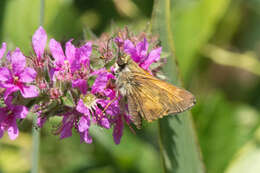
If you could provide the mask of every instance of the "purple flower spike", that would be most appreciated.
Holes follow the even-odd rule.
[[[36,31],[33,36],[32,39],[32,43],[34,51],[38,59],[38,60],[42,59],[45,47],[47,40],[47,35],[45,31],[41,25]]]
[[[0,60],[2,58],[6,50],[6,43],[4,42],[3,41],[2,46],[0,49]]]
[[[0,82],[2,86],[2,87],[6,88],[6,90],[4,96],[5,99],[12,93],[19,90],[24,98],[30,98],[38,96],[39,92],[37,87],[33,85],[26,85],[29,83],[33,82],[36,77],[37,74],[35,70],[26,66],[26,59],[18,47],[10,56],[9,60],[12,67],[11,69],[5,68],[7,67],[0,68]]]
[[[0,139],[3,135],[6,130],[8,134],[10,139],[13,140],[17,138],[19,134],[19,131],[16,122],[17,119],[23,119],[27,116],[28,112],[28,110],[25,106],[19,105],[13,105],[12,102],[12,97],[8,97],[5,101],[6,107],[4,107],[0,108]]]

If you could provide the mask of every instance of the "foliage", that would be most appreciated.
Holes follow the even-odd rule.
[[[259,167],[251,167],[260,158],[258,141],[259,136],[260,90],[259,69],[253,65],[244,64],[250,61],[258,63],[259,54],[260,26],[259,18],[260,0],[221,0],[217,1],[209,0],[172,0],[170,4],[172,9],[170,14],[172,33],[170,37],[174,38],[175,55],[178,60],[180,75],[184,77],[184,87],[196,95],[198,103],[192,110],[192,115],[206,171],[212,173],[226,172],[231,173],[254,168],[255,172],[259,172]],[[40,161],[40,172],[143,172],[163,172],[160,161],[157,127],[157,123],[148,124],[134,135],[129,129],[125,131],[122,142],[118,147],[114,145],[111,136],[107,136],[101,129],[94,127],[92,135],[96,142],[90,145],[80,144],[77,135],[59,142],[58,137],[51,135],[53,127],[57,127],[59,119],[52,119],[41,132]],[[117,0],[99,0],[95,1],[75,0],[45,0],[45,11],[44,26],[48,35],[60,41],[72,38],[82,39],[88,35],[90,30],[94,32],[90,35],[100,35],[104,30],[109,32],[127,24],[133,30],[146,30],[150,28],[148,23],[151,21],[153,5],[150,0],[123,0],[120,5]],[[39,1],[31,0],[0,0],[0,41],[7,41],[10,50],[16,45],[28,53],[32,50],[29,44],[34,31],[38,28],[39,18],[38,13],[40,6]],[[18,172],[23,173],[30,171],[31,144],[31,121],[27,120],[20,123],[21,131],[19,138],[14,142],[9,140],[7,136],[0,140],[0,172]],[[225,52],[217,56],[216,51]],[[163,50],[166,56],[170,53]],[[129,3],[126,7],[124,3]]]

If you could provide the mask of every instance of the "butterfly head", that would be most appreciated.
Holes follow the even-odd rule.
[[[130,59],[130,56],[125,54],[124,54],[120,56],[118,56],[117,63],[117,64],[121,70],[125,68],[128,63]]]

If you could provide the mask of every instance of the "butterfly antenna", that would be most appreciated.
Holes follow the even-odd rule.
[[[117,97],[116,97],[110,101],[106,106],[102,112],[103,113],[107,110],[110,105],[117,99],[119,98]]]

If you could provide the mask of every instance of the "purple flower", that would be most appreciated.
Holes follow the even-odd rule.
[[[71,136],[72,134],[72,128],[76,128],[80,134],[81,142],[85,141],[87,143],[92,143],[92,139],[89,133],[89,128],[91,123],[90,112],[85,106],[80,105],[83,104],[80,100],[75,110],[74,107],[72,110],[62,115],[63,117],[62,124],[60,128],[57,133],[60,133],[60,139],[66,138]]]
[[[88,42],[79,48],[78,49],[78,55],[80,59],[79,60],[82,65],[88,68],[90,67],[90,58],[92,51],[92,43],[90,42]]]
[[[90,121],[91,123],[90,117],[88,114],[87,116],[85,115],[81,117],[78,124],[78,130],[80,134],[81,142],[84,141],[87,143],[92,143],[92,138],[89,133]]]
[[[73,75],[78,74],[74,72],[78,71],[76,70],[81,70],[81,66],[82,67],[89,69],[90,62],[89,58],[91,54],[92,48],[92,46],[90,42],[86,43],[86,44],[79,48],[77,48],[70,42],[73,40],[70,40],[66,43],[65,48],[65,55],[62,49],[62,47],[60,43],[53,39],[51,39],[49,45],[51,53],[55,60],[54,61],[55,66],[52,73],[52,80],[54,76],[61,80],[69,80],[69,81],[73,79]]]
[[[119,144],[121,140],[121,138],[123,134],[124,122],[123,124],[122,116],[118,115],[120,116],[117,116],[117,118],[115,122],[113,133],[113,137],[115,144]]]
[[[155,62],[159,60],[162,48],[161,47],[151,50],[148,54],[148,49],[149,45],[146,39],[144,37],[144,40],[138,43],[137,43],[136,47],[130,40],[125,40],[124,43],[124,51],[131,56],[132,59],[139,64],[139,66],[146,70],[148,70],[150,65]]]
[[[72,40],[68,41],[66,44],[66,52],[65,50],[66,55],[65,57],[61,44],[54,39],[51,39],[49,45],[50,50],[53,57],[54,57],[55,71],[62,71],[70,68],[71,64],[72,65],[75,58],[75,51],[76,49],[71,43]]]
[[[5,101],[6,107],[4,107],[0,108],[0,139],[3,135],[6,130],[8,134],[10,139],[13,140],[17,138],[19,134],[19,131],[16,122],[17,119],[23,119],[27,116],[28,112],[28,110],[25,106],[19,105],[13,105],[12,102],[12,98],[10,95]]]
[[[88,87],[87,82],[85,79],[75,79],[77,80],[73,80],[72,83],[72,87],[74,88],[78,88],[79,89],[81,93],[85,95],[87,92]]]
[[[41,128],[42,128],[46,121],[47,121],[47,117],[43,117],[41,116],[41,112],[38,112],[36,113],[38,117],[37,118],[37,126]]]
[[[47,35],[45,31],[41,25],[36,31],[33,36],[32,39],[32,43],[34,51],[37,57],[38,62],[40,62],[40,61],[43,57],[45,46],[47,42]]]
[[[81,141],[85,141],[87,143],[92,143],[92,139],[90,135],[89,134],[89,129],[91,124],[90,111],[84,104],[83,100],[81,99],[80,99],[77,105],[76,110],[84,115],[80,118],[78,125],[78,130],[80,134],[81,140]]]
[[[89,93],[85,95],[80,99],[79,100],[77,104],[76,110],[81,113],[87,116],[90,116],[90,112],[92,112],[93,122],[95,122],[99,125],[107,129],[111,128],[110,127],[110,123],[108,119],[103,113],[103,111],[97,106],[97,102],[98,103],[102,102],[103,99],[97,99],[94,94]],[[102,104],[101,106],[103,106]]]
[[[114,125],[113,133],[114,141],[117,144],[119,144],[122,136],[123,134],[123,130],[124,126],[123,119],[132,131],[134,134],[134,132],[131,126],[130,127],[131,121],[131,116],[128,114],[124,113],[123,115],[119,115],[115,117],[114,122],[115,120]]]
[[[60,133],[60,139],[62,139],[72,136],[72,129],[74,126],[77,120],[76,118],[78,117],[73,113],[75,112],[66,112],[66,113],[61,116],[63,116],[62,125],[60,129],[59,129],[57,133]]]
[[[9,53],[7,56],[7,60],[9,61],[11,67],[7,68],[8,67],[4,67],[0,68],[0,82],[2,86],[2,87],[6,88],[5,95],[4,93],[4,98],[6,98],[12,93],[19,90],[24,98],[30,98],[38,96],[39,92],[37,87],[33,85],[29,85],[29,83],[33,82],[36,77],[37,74],[35,70],[26,66],[26,59],[24,55],[22,53],[18,47],[13,53]]]
[[[110,79],[115,79],[115,77],[104,69],[102,69],[94,73],[98,76],[97,77],[92,87],[92,88],[91,92],[94,94],[98,93],[105,96],[110,99],[97,99],[96,103],[98,103],[103,109],[106,108],[105,113],[111,117],[109,120],[109,124],[114,124],[114,128],[113,132],[114,142],[119,145],[122,136],[123,134],[123,129],[124,127],[123,118],[129,126],[130,122],[130,117],[124,112],[122,113],[120,109],[119,100],[120,102],[121,97],[117,96],[116,91],[114,88],[110,88],[108,87],[108,83]],[[99,112],[101,111],[99,108],[95,110],[97,115],[98,114],[102,114]],[[107,121],[103,122],[103,126],[104,128],[104,123]],[[106,105],[110,104],[108,107]]]
[[[93,75],[97,75],[97,77],[93,85],[92,84],[92,88],[91,92],[94,94],[99,93],[104,93],[108,82],[111,79],[115,79],[115,76],[107,71],[107,70],[103,68],[104,69],[101,69],[91,74]]]
[[[0,60],[2,58],[6,50],[6,43],[4,42],[3,41],[2,46],[0,49]]]

